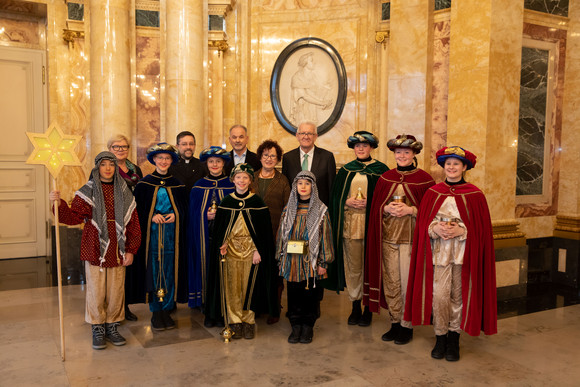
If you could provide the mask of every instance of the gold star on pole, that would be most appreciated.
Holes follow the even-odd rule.
[[[57,178],[64,165],[71,166],[81,166],[82,164],[74,150],[77,144],[80,142],[81,136],[77,135],[65,135],[57,124],[53,122],[44,134],[26,132],[27,135],[34,146],[34,150],[26,161],[27,164],[40,164],[45,165],[53,177]]]

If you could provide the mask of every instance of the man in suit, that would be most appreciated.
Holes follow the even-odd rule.
[[[316,182],[320,199],[328,206],[331,190],[336,174],[336,165],[333,153],[314,145],[318,135],[316,125],[311,122],[304,122],[299,125],[296,136],[300,146],[288,152],[283,155],[282,173],[286,176],[291,185],[297,173],[303,170],[311,171],[316,176]]]
[[[247,148],[248,138],[247,128],[242,125],[236,124],[229,129],[229,141],[233,149],[230,153],[230,161],[224,166],[224,173],[228,176],[235,165],[242,163],[246,163],[251,165],[254,171],[258,171],[262,165],[256,154]]]
[[[170,166],[168,172],[182,182],[186,187],[188,194],[195,182],[205,176],[206,173],[204,164],[194,156],[196,145],[196,140],[194,134],[188,131],[182,131],[177,135],[176,142],[177,147],[180,157],[179,162]]]

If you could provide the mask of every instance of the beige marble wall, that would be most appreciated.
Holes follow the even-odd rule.
[[[160,80],[160,44],[159,31],[156,29],[144,28],[142,29],[137,29],[136,48],[136,116],[137,120],[136,137],[133,141],[137,149],[136,160],[142,169],[144,174],[152,172],[155,168],[146,160],[146,151],[150,146],[162,141],[166,140],[171,143],[175,142],[175,138],[161,139],[160,132],[160,111],[161,107],[160,98],[161,93]]]
[[[431,23],[434,9],[432,3],[428,0],[396,0],[391,2],[391,13],[390,28],[391,36],[389,48],[388,85],[389,94],[388,99],[388,137],[392,138],[402,133],[412,134],[419,140],[423,142],[424,149],[417,157],[420,165],[424,167],[430,164],[431,132],[432,67],[433,63],[432,49],[433,27]],[[390,158],[390,165],[396,165],[391,154]]]
[[[558,214],[580,216],[580,167],[580,131],[579,127],[580,117],[580,1],[570,2],[569,15],[569,25],[567,37],[564,96],[563,100],[561,150],[561,169],[558,202]]]
[[[332,150],[338,163],[345,163],[353,158],[352,151],[346,145],[346,138],[356,130],[374,131],[372,125],[367,125],[367,117],[376,115],[375,102],[369,100],[368,89],[377,85],[370,82],[376,79],[374,61],[374,31],[378,23],[378,17],[374,19],[379,3],[356,1],[313,1],[306,2],[282,1],[252,1],[250,9],[240,2],[236,3],[235,10],[242,21],[235,41],[238,61],[235,68],[238,79],[233,92],[226,92],[226,100],[237,93],[240,111],[235,113],[235,118],[227,117],[226,121],[240,120],[250,128],[250,148],[255,149],[263,139],[275,137],[286,151],[297,147],[296,137],[282,129],[275,117],[271,105],[269,91],[271,72],[281,51],[294,40],[310,36],[322,39],[334,46],[341,55],[346,69],[348,84],[346,103],[341,118],[332,130],[318,138],[317,145]],[[243,23],[251,21],[250,26]],[[231,76],[231,66],[228,72]],[[231,114],[227,109],[225,114]]]
[[[519,91],[523,13],[523,2],[514,2],[466,0],[452,3],[451,18],[449,77],[449,107],[447,137],[448,145],[461,145],[478,156],[478,166],[467,174],[467,179],[482,189],[486,194],[493,220],[514,218],[515,200],[515,174],[516,168],[519,101]]]
[[[430,173],[437,182],[443,181],[445,178],[444,170],[437,164],[435,156],[437,151],[447,145],[447,123],[449,80],[449,56],[450,34],[451,27],[449,20],[434,22],[433,72],[432,83],[432,113],[430,158],[424,161],[430,163],[423,168]]]

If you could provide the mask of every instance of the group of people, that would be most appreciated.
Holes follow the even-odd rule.
[[[58,209],[62,224],[84,224],[81,254],[87,272],[86,321],[92,325],[93,349],[103,349],[108,341],[117,346],[126,343],[116,328],[123,319],[136,320],[128,305],[149,302],[152,330],[160,331],[177,326],[171,316],[178,302],[203,311],[205,327],[222,326],[234,338],[254,339],[256,315],[265,314],[269,325],[279,321],[282,295],[286,283],[287,315],[291,326],[288,343],[311,343],[324,288],[340,292],[346,289],[353,308],[347,320],[348,325],[370,326],[373,314],[387,308],[392,323],[381,339],[404,345],[413,338],[413,325],[433,324],[437,340],[430,356],[451,361],[459,360],[459,335],[462,330],[472,335],[497,333],[495,262],[490,214],[482,191],[464,180],[465,172],[476,165],[476,156],[461,147],[445,147],[436,153],[437,162],[445,171],[446,181],[437,184],[428,173],[417,167],[417,157],[424,146],[411,135],[400,135],[388,141],[387,146],[394,154],[397,166],[391,169],[370,154],[380,144],[375,134],[359,130],[346,140],[356,157],[337,172],[333,153],[316,146],[317,129],[314,123],[303,122],[295,133],[300,146],[285,154],[275,140],[265,140],[253,154],[248,148],[247,128],[237,124],[230,129],[231,152],[215,145],[201,151],[199,159],[194,156],[196,144],[194,134],[184,131],[177,136],[177,148],[167,143],[158,143],[147,150],[147,159],[156,167],[153,173],[143,177],[139,168],[127,160],[129,140],[121,135],[110,139],[107,151],[98,154],[89,180],[76,194],[69,208],[57,191],[50,192],[50,200],[61,200]],[[274,168],[282,160],[282,173]]]

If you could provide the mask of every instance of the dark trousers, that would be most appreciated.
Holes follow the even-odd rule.
[[[317,318],[318,312],[320,305],[320,300],[323,287],[319,284],[314,288],[314,282],[311,277],[308,283],[310,289],[306,289],[307,281],[295,282],[287,281],[287,293],[288,317],[292,326],[299,325],[307,325],[313,327]]]

